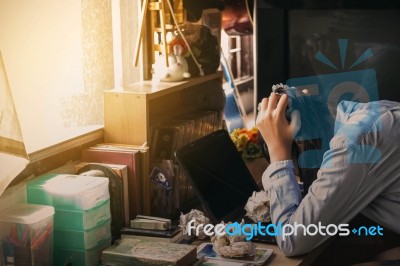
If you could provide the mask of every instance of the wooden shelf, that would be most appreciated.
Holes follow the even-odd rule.
[[[146,142],[149,144],[151,151],[151,127],[157,123],[160,123],[178,115],[187,113],[202,108],[201,103],[192,100],[200,94],[202,89],[201,85],[214,80],[222,84],[222,71],[205,76],[192,78],[179,82],[160,82],[156,85],[151,81],[145,81],[133,84],[120,89],[109,90],[104,92],[104,138],[106,143],[112,143],[141,145]],[[145,196],[143,204],[143,208],[146,214],[150,214],[150,185],[148,181],[150,164],[150,151],[143,156],[142,169],[142,176],[140,177],[144,184],[143,190]],[[223,93],[222,88],[221,84],[221,93]]]
[[[166,119],[180,113],[184,113],[196,107],[191,106],[186,103],[188,97],[190,93],[196,93],[197,86],[212,80],[222,82],[222,72],[216,73],[200,77],[192,78],[186,81],[176,82],[161,82],[154,84],[150,81],[139,82],[123,88],[105,91],[104,95],[105,101],[105,112],[104,117],[105,121],[104,130],[106,142],[140,145],[149,141],[149,130],[153,120],[159,120],[160,117]]]
[[[156,98],[168,94],[174,93],[187,88],[192,87],[211,80],[216,80],[221,79],[221,72],[217,72],[212,74],[204,76],[191,78],[187,80],[183,81],[175,82],[163,82],[155,83],[151,80],[135,83],[129,86],[123,87],[121,91],[121,89],[115,89],[110,91],[125,93],[134,93],[139,94],[148,95],[149,99]]]

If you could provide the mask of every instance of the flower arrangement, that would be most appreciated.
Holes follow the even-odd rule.
[[[262,156],[262,152],[261,147],[259,143],[259,133],[257,128],[255,127],[254,127],[249,130],[245,128],[233,130],[230,134],[230,136],[238,151],[241,152],[244,159],[253,159]]]

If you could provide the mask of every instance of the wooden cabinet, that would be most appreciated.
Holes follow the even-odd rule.
[[[221,71],[207,76],[192,78],[186,81],[178,82],[162,82],[155,84],[151,81],[147,81],[136,83],[122,89],[117,89],[105,91],[104,96],[104,106],[105,110],[104,117],[104,134],[106,143],[114,143],[140,145],[147,142],[151,151],[151,127],[156,124],[174,117],[180,114],[191,112],[195,110],[207,108],[207,101],[214,101],[212,94],[206,94],[202,95],[202,86],[216,81],[222,83],[222,76]],[[142,171],[143,191],[144,196],[143,203],[143,207],[145,214],[150,214],[150,184],[148,180],[150,168],[150,152],[146,152],[143,156],[141,173]],[[219,92],[215,92],[219,95],[223,94],[222,85]]]

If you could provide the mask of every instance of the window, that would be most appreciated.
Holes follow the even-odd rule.
[[[139,1],[133,0],[112,1],[108,0],[73,0],[63,1],[41,0],[15,0],[11,1],[0,0],[0,49],[19,120],[24,141],[28,154],[103,126],[103,91],[136,81],[139,77],[139,70],[132,67],[134,41]]]

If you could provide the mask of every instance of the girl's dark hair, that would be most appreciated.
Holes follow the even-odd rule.
[[[291,87],[285,91],[289,99],[289,107],[288,112],[290,113],[296,110],[300,110],[301,122],[301,126],[300,130],[294,138],[294,142],[296,143],[296,157],[299,161],[299,168],[319,168],[321,164],[323,153],[329,149],[329,142],[333,136],[335,119],[328,109],[327,97],[323,95],[314,95],[309,92],[306,94],[301,90],[294,87]]]

